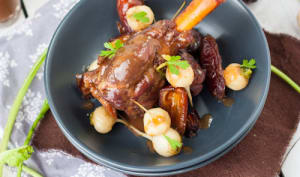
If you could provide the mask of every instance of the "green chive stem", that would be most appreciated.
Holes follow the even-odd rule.
[[[31,127],[25,140],[24,145],[29,145],[30,142],[32,138],[33,134],[35,130],[35,129],[40,121],[41,120],[42,120],[49,109],[49,105],[47,100],[44,100],[44,102],[40,112],[36,119],[33,123]],[[19,164],[21,165],[18,168],[18,176],[16,177],[21,177],[21,175],[23,164]]]
[[[25,172],[30,175],[34,177],[43,177],[43,175],[42,175],[38,172],[30,168],[25,165],[23,165],[23,168],[24,172]]]
[[[159,70],[167,66],[167,62],[165,62],[161,64],[156,68],[157,71],[161,71]]]
[[[296,83],[288,76],[277,68],[275,66],[271,65],[271,71],[286,82],[299,93],[300,93],[300,86]]]
[[[186,1],[184,1],[180,7],[173,16],[171,20],[174,20],[178,15],[184,7],[186,3]]]
[[[9,113],[8,119],[5,127],[4,132],[3,138],[0,147],[0,153],[5,151],[7,148],[7,147],[12,131],[17,115],[23,99],[31,83],[39,69],[42,64],[46,58],[47,50],[45,50],[38,60],[34,65],[32,69],[26,78],[15,99],[11,109]],[[3,164],[0,164],[0,177],[4,176],[3,175]]]

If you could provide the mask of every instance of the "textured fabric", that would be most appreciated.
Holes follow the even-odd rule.
[[[236,146],[233,150],[218,160],[202,168],[184,174],[176,175],[183,177],[273,177],[279,175],[282,159],[291,138],[299,122],[300,116],[300,95],[292,89],[284,82],[275,75],[272,75],[271,81],[270,90],[265,106],[259,119],[254,127],[242,142]],[[266,33],[271,53],[272,63],[277,66],[292,77],[296,82],[300,83],[300,41],[286,35],[277,35]],[[86,159],[83,155],[74,148],[66,139],[59,129],[52,115],[48,114],[41,124],[34,139],[34,146],[42,150],[57,148],[75,156]],[[44,141],[45,137],[49,137],[52,132],[56,135],[51,137],[47,141]],[[57,142],[56,139],[59,139],[63,144]]]
[[[8,116],[9,110],[17,93],[23,82],[33,65],[40,55],[48,45],[53,34],[59,23],[69,10],[78,0],[51,0],[32,17],[9,31],[0,29],[0,118],[0,139],[3,135],[3,130]],[[27,165],[36,169],[48,177],[97,177],[101,176],[113,177],[124,176],[123,174],[115,172],[109,169],[92,164],[76,158],[57,150],[50,150],[43,152],[35,151],[31,159],[26,162]],[[44,99],[45,99],[43,79],[43,68],[41,68],[29,89],[25,97],[18,115],[9,146],[10,149],[22,145],[29,129],[39,112]],[[11,177],[16,176],[16,169],[6,167],[4,177]],[[28,176],[24,174],[22,176]]]

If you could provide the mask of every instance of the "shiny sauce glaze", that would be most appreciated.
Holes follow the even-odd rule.
[[[213,120],[213,118],[211,114],[206,114],[204,115],[203,115],[199,121],[199,125],[200,129],[205,129],[210,128],[211,124]]]
[[[229,97],[226,97],[222,99],[222,101],[223,105],[227,107],[231,107],[234,103],[234,99]]]
[[[191,147],[187,146],[183,146],[183,150],[182,148],[184,154],[189,154],[193,152],[193,149]]]

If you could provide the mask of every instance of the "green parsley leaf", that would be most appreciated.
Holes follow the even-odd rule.
[[[142,12],[138,12],[134,14],[133,15],[133,16],[136,20],[142,22],[143,23],[147,23],[151,20],[147,17],[147,13],[144,11],[140,11]]]
[[[256,62],[255,59],[251,58],[253,59],[250,59],[249,61],[246,59],[244,59],[242,64],[241,67],[241,68],[243,72],[244,77],[248,79],[251,77],[252,73],[252,69],[254,69],[257,67],[255,66]]]
[[[171,64],[168,64],[168,67],[171,73],[178,75],[179,75],[179,70],[176,68],[177,67]]]
[[[181,59],[181,56],[172,56],[166,55],[170,57],[170,61],[169,59],[170,62],[176,61]]]
[[[105,48],[112,50],[114,50],[114,48],[112,44],[113,43],[107,42],[105,42],[104,45]]]
[[[183,69],[186,69],[190,66],[188,62],[186,61],[176,61],[174,62],[170,61],[167,63],[172,64],[178,66]]]
[[[245,59],[243,60],[243,64],[241,66],[242,68],[255,69],[256,68],[255,64],[256,64],[255,58],[254,60],[253,58],[249,61]]]
[[[122,47],[125,45],[118,39],[119,40],[117,40],[113,43],[109,42],[105,42],[104,45],[105,49],[106,48],[110,50],[102,50],[100,54],[100,56],[105,57],[111,58],[115,56],[116,52]]]
[[[164,136],[167,140],[171,146],[171,147],[173,150],[177,150],[177,148],[181,148],[182,147],[182,143],[177,141],[177,140],[172,139],[169,137],[165,135]]]
[[[31,157],[31,155],[34,151],[32,146],[27,145],[14,149],[5,151],[1,153],[0,154],[0,164],[7,164],[10,166],[14,166],[16,167],[23,163],[23,162]]]
[[[190,65],[188,62],[189,61],[184,60],[180,60],[181,58],[181,56],[174,56],[166,55],[162,55],[162,57],[166,60],[167,60],[166,62],[161,64],[161,65],[156,68],[157,72],[158,71],[162,68],[166,66],[168,66],[168,70],[169,69],[171,73],[178,75],[179,75],[180,72],[179,71],[177,67],[179,67],[183,69],[186,69],[191,66]]]
[[[106,57],[111,58],[115,55],[113,51],[103,51],[105,50],[101,51],[100,57],[101,56],[102,56]]]

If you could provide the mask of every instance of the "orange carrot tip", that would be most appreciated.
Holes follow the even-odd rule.
[[[183,31],[190,30],[195,26],[204,18],[218,6],[224,2],[226,0],[193,0],[188,6],[175,20],[176,26],[177,24],[177,30],[179,31]]]

